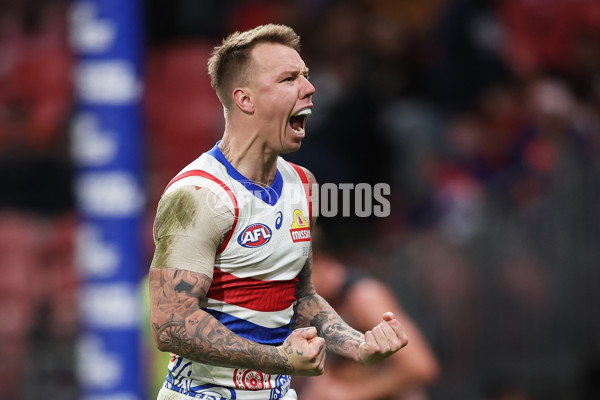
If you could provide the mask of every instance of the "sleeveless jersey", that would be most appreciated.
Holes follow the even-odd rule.
[[[183,186],[192,185],[207,188],[221,199],[234,215],[233,225],[216,254],[213,281],[207,295],[207,302],[203,309],[238,335],[261,344],[276,346],[281,344],[291,332],[297,275],[305,264],[310,248],[310,216],[312,212],[306,176],[300,168],[279,158],[277,162],[277,174],[271,187],[262,187],[244,178],[224,157],[217,145],[186,167],[170,182],[165,194]],[[194,362],[177,355],[172,355],[164,387],[198,399],[237,399],[244,400],[281,399],[290,388],[290,375],[271,375],[253,370],[220,367]]]

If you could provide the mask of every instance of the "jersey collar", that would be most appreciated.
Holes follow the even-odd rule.
[[[235,169],[225,157],[218,146],[220,142],[219,140],[210,151],[206,152],[212,156],[224,166],[230,176],[241,184],[253,195],[269,205],[273,206],[281,196],[283,184],[283,179],[279,169],[277,169],[274,181],[270,186],[265,187],[254,182],[248,179]]]

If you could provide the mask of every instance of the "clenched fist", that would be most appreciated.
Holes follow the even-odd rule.
[[[325,340],[317,335],[317,330],[313,327],[295,329],[279,348],[277,348],[282,357],[292,369],[291,375],[299,375],[308,376],[321,375],[323,372],[326,350]]]
[[[364,364],[369,365],[380,361],[388,357],[408,344],[408,338],[399,321],[395,319],[393,313],[388,312],[383,315],[383,321],[373,328],[365,333],[365,341],[359,345],[359,361]]]

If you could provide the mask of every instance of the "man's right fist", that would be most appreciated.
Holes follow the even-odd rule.
[[[311,376],[323,374],[326,351],[325,339],[317,336],[317,331],[315,327],[308,327],[294,330],[277,350],[286,362],[292,369],[291,375]]]

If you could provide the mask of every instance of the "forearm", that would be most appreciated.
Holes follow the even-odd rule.
[[[295,327],[303,327],[312,326],[316,327],[319,336],[325,339],[328,351],[351,359],[358,360],[358,350],[359,346],[364,340],[364,335],[360,332],[350,327],[337,313],[324,298],[313,292],[313,293],[299,299],[296,305],[295,312]]]
[[[201,308],[199,299],[210,285],[210,279],[204,275],[168,269],[153,269],[150,274],[151,325],[154,338],[157,346],[160,350],[174,353],[194,361],[225,367],[253,369],[272,374],[292,374],[294,370],[283,347],[276,347],[257,343],[241,337],[230,330]]]
[[[152,327],[159,350],[170,352],[194,361],[217,366],[258,370],[271,374],[293,374],[294,370],[288,362],[286,355],[273,346],[260,344],[241,337],[230,330],[209,314],[200,309],[191,314],[183,321],[171,321],[161,325],[155,322]]]

